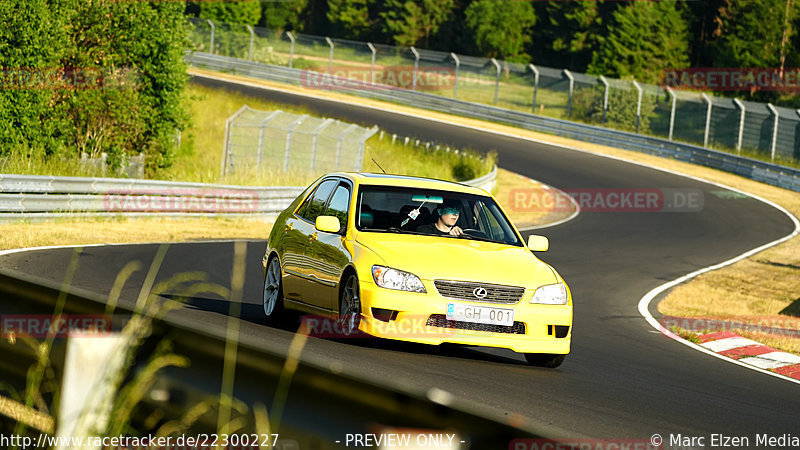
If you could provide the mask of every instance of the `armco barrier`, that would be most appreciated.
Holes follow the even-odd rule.
[[[303,190],[304,186],[258,187],[125,179],[12,175],[0,175],[0,220],[50,218],[65,214],[98,216],[109,215],[151,216],[273,216],[284,210]],[[463,183],[489,190],[494,189],[497,172],[496,166],[489,174]]]
[[[0,175],[0,219],[49,217],[65,213],[85,215],[204,215],[209,216],[228,215],[243,215],[252,216],[277,214],[288,206],[302,191],[304,187],[258,187],[168,182],[164,181],[123,179],[12,175]]]
[[[773,185],[800,192],[800,170],[688,144],[616,130],[516,111],[393,87],[359,83],[350,80],[331,77],[338,91],[365,97],[452,114],[506,124],[530,130],[613,147],[646,153],[715,168]],[[187,54],[186,61],[195,67],[295,85],[300,85],[304,71],[280,66],[249,62],[241,59],[196,52]]]
[[[158,424],[186,422],[189,414],[194,418],[180,432],[191,435],[216,433],[218,428],[216,403],[220,397],[227,351],[234,347],[236,355],[231,379],[236,406],[230,418],[238,424],[235,433],[263,433],[254,427],[254,413],[260,404],[267,408],[270,420],[280,417],[280,428],[269,431],[280,435],[276,448],[342,448],[347,434],[410,432],[456,435],[463,444],[457,447],[474,449],[507,448],[513,439],[571,437],[568,433],[544,423],[538,423],[461,401],[445,391],[414,386],[399,380],[377,379],[359,368],[332,364],[302,353],[290,357],[280,345],[252,336],[229,342],[224,327],[213,329],[171,314],[163,318],[153,317],[128,374],[138,374],[159,354],[160,342],[169,342],[170,353],[189,360],[189,367],[167,367],[152,373],[132,414],[131,429],[142,435],[155,434]],[[0,317],[12,316],[16,321],[26,316],[49,317],[60,303],[62,314],[70,316],[107,317],[106,298],[77,288],[62,289],[58,283],[0,269]],[[0,378],[4,380],[5,388],[24,393],[38,357],[33,345],[39,343],[39,339],[5,336],[0,341],[4,364],[0,365]],[[49,371],[54,380],[62,380],[64,349],[71,336],[60,336],[53,341]],[[114,330],[135,315],[131,310],[118,306],[113,314]],[[13,430],[16,420],[0,414],[0,427]],[[295,368],[289,384],[285,384],[287,359],[293,359]],[[35,432],[53,433],[51,418]],[[55,399],[48,393],[36,405]],[[64,388],[55,390],[65,396]],[[147,418],[158,417],[157,422]]]

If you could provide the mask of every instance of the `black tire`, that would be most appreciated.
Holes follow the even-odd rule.
[[[340,292],[339,307],[339,325],[344,335],[347,336],[357,334],[361,318],[360,290],[358,278],[353,272],[346,279]]]
[[[265,270],[263,294],[262,300],[265,315],[268,320],[275,320],[279,318],[283,312],[283,303],[282,280],[280,264],[278,258],[273,256],[269,261]]]
[[[530,365],[549,368],[555,368],[560,366],[564,362],[566,355],[562,354],[552,354],[530,353],[525,353],[525,357],[527,361]]]

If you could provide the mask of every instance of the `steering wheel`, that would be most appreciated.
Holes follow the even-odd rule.
[[[479,230],[470,228],[466,228],[468,229],[462,229],[463,233],[475,237],[488,239],[489,238],[487,234]]]

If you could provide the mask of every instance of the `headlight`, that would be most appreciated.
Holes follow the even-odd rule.
[[[410,273],[387,267],[374,265],[372,268],[373,277],[377,285],[384,288],[398,290],[423,293],[427,292],[419,278],[415,275]]]
[[[568,303],[567,302],[568,298],[566,285],[563,283],[558,283],[539,287],[535,292],[530,303],[561,305]]]

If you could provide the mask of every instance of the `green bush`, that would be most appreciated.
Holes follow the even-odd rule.
[[[189,121],[182,93],[188,79],[182,53],[188,44],[186,20],[183,16],[184,5],[177,2],[121,2],[113,0],[86,2],[82,0],[8,0],[0,3],[0,16],[5,18],[4,26],[0,28],[0,65],[9,73],[29,71],[37,75],[47,75],[39,85],[15,86],[0,91],[0,155],[16,154],[77,159],[83,151],[93,158],[107,152],[111,164],[120,164],[127,156],[146,152],[149,173],[170,166],[174,150],[173,135]]]

